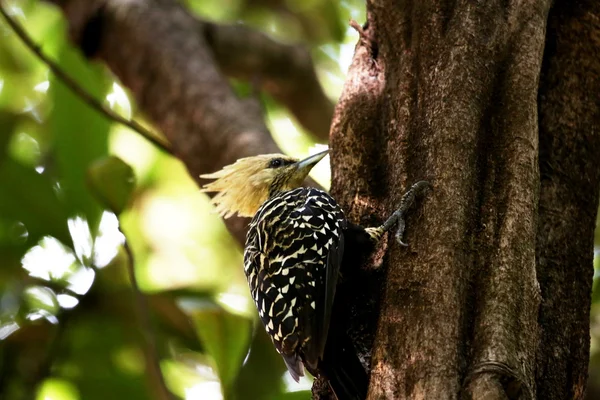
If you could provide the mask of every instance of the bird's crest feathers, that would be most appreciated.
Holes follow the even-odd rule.
[[[202,179],[215,179],[202,187],[201,192],[219,192],[213,197],[212,202],[216,207],[217,212],[224,218],[229,218],[236,213],[240,216],[252,217],[263,203],[268,199],[271,185],[278,175],[285,173],[287,168],[292,169],[291,165],[299,160],[280,154],[267,154],[239,159],[234,163],[226,166],[222,169],[213,173],[201,175]],[[276,159],[283,161],[280,168],[269,167],[270,162]]]

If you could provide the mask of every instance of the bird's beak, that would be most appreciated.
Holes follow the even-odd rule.
[[[323,151],[310,156],[296,163],[296,174],[304,179],[308,174],[313,167],[328,154],[329,150]]]

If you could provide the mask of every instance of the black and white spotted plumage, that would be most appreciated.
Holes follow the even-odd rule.
[[[343,232],[346,226],[344,213],[330,195],[318,189],[303,187],[274,194],[259,209],[250,223],[244,254],[244,267],[252,295],[259,312],[260,317],[277,350],[283,357],[292,376],[297,381],[303,374],[303,363],[311,372],[316,369],[323,354],[329,326],[329,322],[344,246]]]

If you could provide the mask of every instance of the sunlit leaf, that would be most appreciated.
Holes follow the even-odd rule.
[[[76,387],[70,381],[54,378],[46,379],[38,390],[37,400],[77,400],[80,398]]]
[[[59,305],[54,292],[49,288],[41,286],[31,286],[24,291],[24,299],[27,305],[26,310],[28,312],[36,312],[42,310],[54,314],[59,310]]]
[[[108,209],[118,215],[125,209],[129,201],[135,186],[135,179],[133,169],[127,164],[117,157],[111,156],[94,162],[89,168],[88,173],[88,181],[98,200]]]
[[[217,400],[222,398],[222,394],[221,387],[215,372],[210,366],[212,361],[209,356],[190,352],[177,355],[177,361],[165,360],[161,362],[161,367],[166,385],[171,392],[179,396],[188,399]]]

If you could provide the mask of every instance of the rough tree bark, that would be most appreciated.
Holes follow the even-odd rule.
[[[600,185],[600,174],[594,158],[600,151],[598,132],[600,121],[600,5],[595,1],[488,1],[484,2],[368,0],[367,19],[331,129],[333,193],[353,221],[372,226],[393,210],[407,185],[424,178],[432,182],[435,190],[423,199],[408,220],[408,248],[385,242],[367,267],[342,281],[338,294],[346,298],[352,313],[349,331],[371,374],[370,398],[567,399],[583,397],[586,378],[593,235]],[[219,60],[226,71],[230,53],[210,50],[211,45],[225,48],[211,25],[203,28],[173,0],[55,0],[64,10],[73,40],[87,53],[102,59],[131,90],[143,111],[161,128],[194,177],[246,155],[277,150],[254,104],[236,98],[219,71]],[[315,397],[328,398],[326,386],[317,381]],[[244,224],[230,226],[238,239],[243,241]],[[277,85],[282,76],[273,76],[265,86]],[[278,93],[283,103],[295,89]],[[315,75],[291,74],[311,80]],[[255,68],[265,73],[270,69],[260,65]],[[233,76],[251,77],[240,71]]]
[[[541,180],[537,242],[538,278],[544,300],[541,305],[538,321],[542,329],[536,365],[537,398],[551,400],[584,398],[589,354],[589,316],[593,270],[591,263],[593,256],[593,239],[598,201],[600,170],[597,159],[600,149],[600,4],[594,1],[562,2],[556,3],[549,15],[547,38],[539,92],[540,146],[540,168]]]
[[[589,349],[589,308],[592,271],[593,235],[600,179],[594,155],[600,150],[598,97],[590,94],[599,88],[599,6],[592,2],[554,3],[547,32],[550,1],[525,2],[371,1],[367,3],[368,20],[335,115],[331,135],[333,182],[332,193],[357,222],[373,224],[392,211],[405,187],[419,179],[430,179],[435,189],[409,221],[409,249],[390,244],[380,272],[342,283],[342,293],[361,293],[348,297],[354,314],[349,331],[371,367],[370,398],[404,398],[427,399],[463,397],[477,399],[566,399],[583,397]],[[377,301],[378,284],[383,291],[381,302]]]

